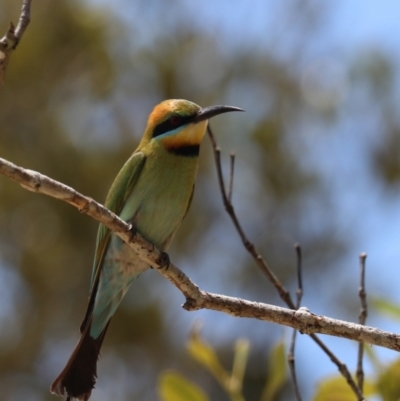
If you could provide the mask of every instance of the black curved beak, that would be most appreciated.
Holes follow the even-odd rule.
[[[198,115],[194,118],[193,122],[196,123],[206,120],[223,113],[234,111],[244,111],[244,110],[237,107],[220,105],[215,105],[217,106],[212,106],[204,108],[200,111]]]

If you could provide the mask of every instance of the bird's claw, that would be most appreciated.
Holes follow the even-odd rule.
[[[168,269],[170,264],[170,260],[169,255],[165,252],[161,252],[161,254],[157,261],[158,267],[159,265],[158,269],[163,269],[164,267],[167,271]]]
[[[135,226],[133,224],[129,223],[128,222],[129,226],[128,231],[130,236],[130,240],[132,240],[135,236],[137,234],[137,230]]]

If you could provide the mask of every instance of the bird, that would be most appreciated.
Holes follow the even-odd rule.
[[[105,206],[135,228],[144,238],[163,252],[167,250],[180,224],[188,212],[192,199],[198,167],[200,145],[207,129],[208,119],[223,113],[243,110],[237,107],[220,105],[203,108],[191,101],[180,99],[169,99],[158,104],[149,115],[146,129],[137,148],[119,171],[106,197]],[[135,252],[105,225],[99,224],[90,287],[90,293],[86,314],[80,328],[81,337],[62,371],[52,384],[49,390],[54,394],[81,401],[88,401],[97,380],[97,363],[103,341],[111,319],[125,294],[133,281],[150,266],[139,258]]]

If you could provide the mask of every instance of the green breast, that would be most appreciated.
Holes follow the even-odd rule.
[[[198,166],[198,158],[181,156],[168,152],[160,146],[142,150],[146,155],[146,161],[138,179],[119,216],[124,220],[133,223],[141,234],[160,249],[165,250],[168,246],[185,215],[190,202]]]

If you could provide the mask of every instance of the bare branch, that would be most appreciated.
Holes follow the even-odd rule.
[[[7,67],[12,53],[18,45],[30,21],[30,16],[31,0],[23,0],[21,12],[17,27],[15,29],[12,21],[5,35],[0,40],[0,90],[4,83],[4,78]]]
[[[194,297],[182,306],[187,310],[209,309],[223,312],[236,317],[246,317],[280,324],[297,329],[302,334],[321,333],[368,343],[381,346],[398,351],[400,350],[400,336],[394,333],[387,332],[374,328],[314,314],[306,308],[301,308],[297,311],[272,305],[249,301],[245,300],[207,292],[198,289]]]
[[[302,250],[300,244],[295,244],[295,248],[297,257],[297,269],[298,288],[296,292],[296,310],[300,307],[303,294],[302,270]]]
[[[353,379],[346,365],[342,363],[330,349],[322,342],[318,336],[314,335],[315,336],[311,336],[315,342],[319,345],[328,356],[332,362],[336,365],[339,371],[346,380],[348,384],[353,391],[356,395],[358,401],[366,401],[363,395]],[[365,328],[368,326],[364,326]]]
[[[365,265],[367,254],[365,253],[361,253],[359,258],[360,262],[360,277],[359,294],[361,306],[359,317],[359,323],[364,326],[366,321],[367,315],[367,301],[365,287]],[[356,375],[359,389],[362,393],[363,390],[364,380],[363,361],[364,349],[364,345],[361,341],[359,344],[358,351],[357,366]]]
[[[31,1],[33,0],[23,0],[23,3],[19,20],[17,27],[15,30],[15,36],[17,41],[14,47],[14,49],[15,49],[23,35],[26,29],[30,22],[30,15]]]
[[[293,383],[296,399],[298,401],[302,400],[297,379],[296,371],[295,366],[295,347],[297,330],[295,328],[292,333],[292,337],[288,355],[288,359],[289,367]],[[297,269],[298,288],[296,292],[296,309],[299,309],[303,293],[302,278],[302,258],[301,247],[299,244],[295,244],[295,248],[297,257]]]
[[[292,309],[296,309],[289,292],[283,285],[275,275],[270,267],[255,247],[253,243],[251,243],[245,234],[237,217],[234,208],[227,195],[225,188],[220,157],[221,150],[218,146],[210,126],[208,123],[207,131],[213,148],[215,161],[217,170],[217,175],[224,206],[234,225],[246,249],[252,256],[257,265],[260,269],[268,278],[276,288],[282,300]],[[328,356],[331,360],[338,368],[356,395],[359,401],[365,400],[363,396],[347,368],[328,348],[315,334],[310,334],[310,336]]]
[[[230,156],[230,172],[228,190],[228,199],[230,203],[232,200],[233,184],[234,172],[235,156],[235,152],[233,151],[231,151]]]
[[[210,124],[208,124],[207,132],[212,144],[217,171],[218,180],[223,200],[224,207],[231,218],[236,229],[247,251],[251,254],[260,270],[265,274],[275,287],[277,290],[280,296],[289,307],[289,308],[296,309],[288,291],[283,286],[261,255],[256,249],[246,236],[240,224],[233,207],[232,203],[229,200],[225,188],[220,159],[220,149],[217,145],[216,141],[211,129]]]

